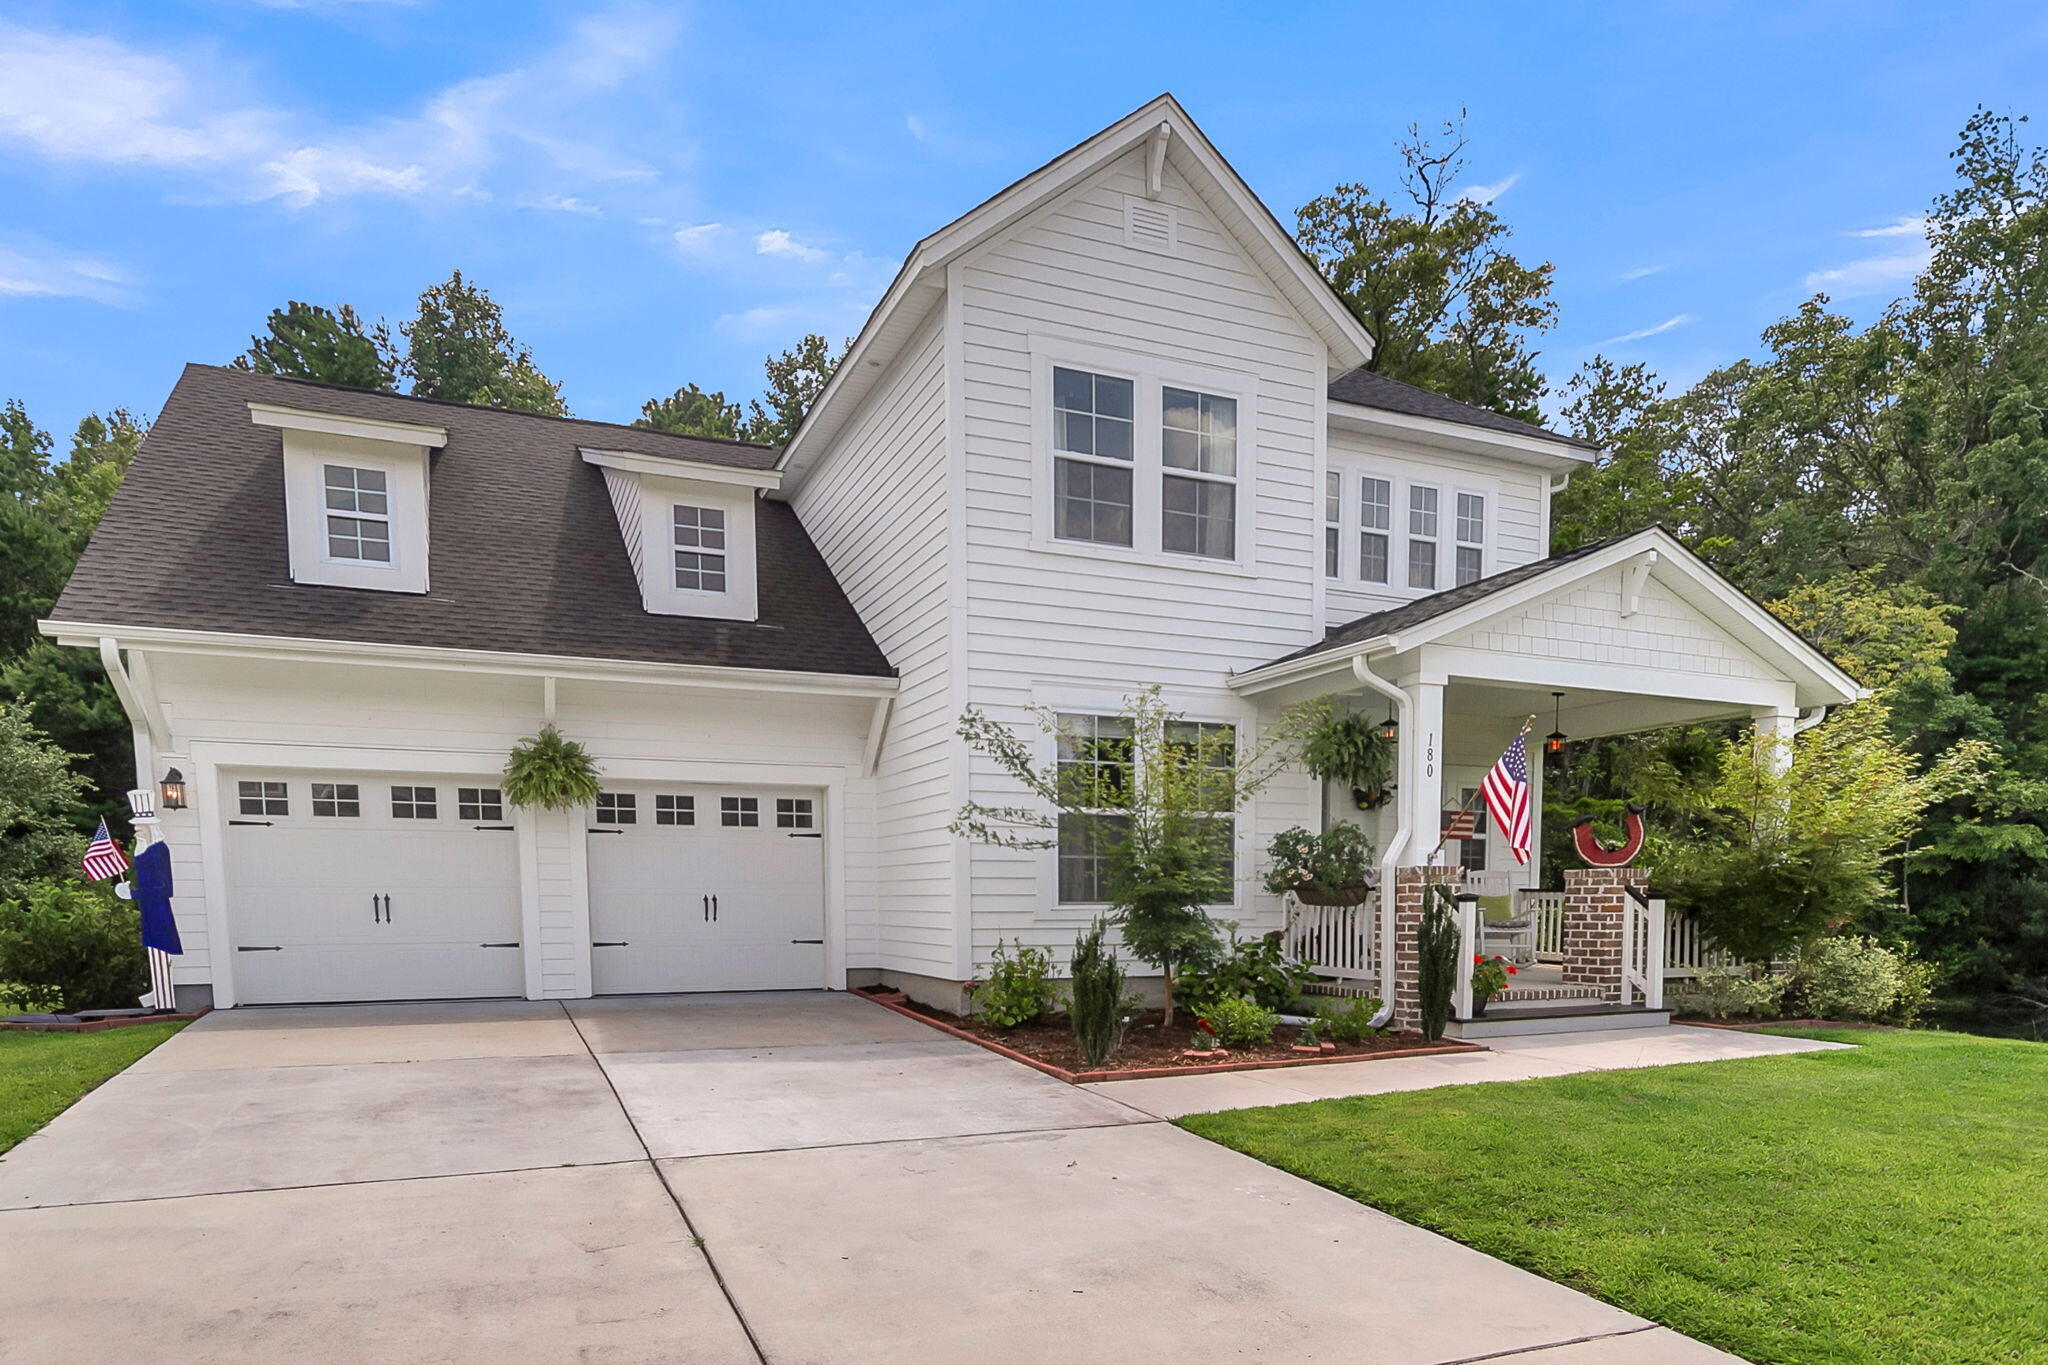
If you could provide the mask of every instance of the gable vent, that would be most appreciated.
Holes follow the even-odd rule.
[[[1127,196],[1125,202],[1125,243],[1132,248],[1163,254],[1174,254],[1177,249],[1177,212],[1173,208],[1133,196]]]

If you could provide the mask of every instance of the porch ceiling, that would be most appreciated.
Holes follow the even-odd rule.
[[[1529,714],[1537,717],[1531,736],[1542,737],[1556,728],[1575,740],[1645,731],[1671,725],[1727,719],[1749,719],[1753,709],[1747,704],[1726,701],[1690,700],[1588,688],[1555,689],[1531,684],[1453,677],[1445,688],[1444,709],[1447,719],[1499,718],[1503,723],[1518,723]],[[1553,698],[1553,690],[1564,690],[1562,699]]]

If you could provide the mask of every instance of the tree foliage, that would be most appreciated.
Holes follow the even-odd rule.
[[[746,440],[781,446],[791,439],[832,376],[851,343],[845,341],[835,351],[821,334],[809,333],[790,349],[767,359],[764,365],[766,388],[762,399],[750,401],[748,419],[742,434]]]
[[[448,280],[420,293],[416,318],[400,326],[407,344],[402,370],[411,378],[414,395],[556,416],[568,415],[557,386],[539,370],[527,348],[514,340],[505,326],[501,306],[481,287],[465,279],[458,268]]]
[[[641,414],[632,425],[677,434],[728,440],[739,439],[741,430],[741,404],[727,400],[723,392],[702,390],[692,382],[665,398],[651,399],[642,405]]]
[[[366,328],[353,308],[345,303],[335,312],[321,306],[294,300],[268,314],[265,331],[252,337],[248,350],[232,362],[238,368],[376,391],[392,391],[396,386],[399,358],[388,327],[382,322]]]
[[[1548,262],[1528,267],[1505,248],[1511,229],[1484,199],[1458,189],[1467,143],[1462,114],[1428,138],[1415,125],[1397,146],[1404,168],[1400,178],[1405,203],[1377,195],[1364,184],[1344,184],[1299,209],[1297,239],[1376,342],[1369,369],[1455,398],[1530,420],[1541,417],[1536,404],[1546,390],[1532,339],[1555,324],[1556,306],[1550,296],[1553,268]]]
[[[70,755],[50,744],[18,706],[0,704],[0,901],[16,898],[37,880],[73,873],[86,844],[77,826],[87,785],[86,779],[71,769]]]

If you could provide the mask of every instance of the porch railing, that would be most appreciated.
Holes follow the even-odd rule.
[[[1340,981],[1377,982],[1379,969],[1377,916],[1378,892],[1373,892],[1365,903],[1353,906],[1322,906],[1302,904],[1289,896],[1284,948],[1297,960],[1313,964],[1321,975]]]
[[[1689,915],[1670,916],[1666,925],[1665,976],[1677,978],[1691,978],[1706,970],[1738,966],[1740,962],[1734,955],[1713,945],[1703,934],[1697,920]]]
[[[1516,893],[1515,913],[1518,918],[1524,915],[1533,916],[1535,932],[1535,955],[1538,961],[1555,961],[1563,959],[1564,892],[1521,891]]]
[[[1661,958],[1666,941],[1665,902],[1632,885],[1624,897],[1624,917],[1622,943],[1621,1004],[1625,1006],[1639,1002],[1647,1009],[1661,1009],[1663,1001],[1664,970]]]

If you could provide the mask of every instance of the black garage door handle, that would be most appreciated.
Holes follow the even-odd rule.
[[[509,824],[488,825],[481,824],[473,826],[473,830],[484,831],[510,831],[516,827]]]
[[[516,948],[520,946],[519,942],[485,943],[480,944],[479,947],[484,948]]]
[[[232,819],[227,822],[230,826],[254,826],[271,827],[275,822],[264,820],[252,820]]]
[[[586,833],[595,834],[621,834],[625,832],[621,829],[611,828],[589,828]]]
[[[630,946],[628,941],[594,941],[591,945],[595,947]]]
[[[822,838],[822,832],[805,832],[801,833],[792,833],[787,836],[791,838],[800,838],[813,839]]]
[[[796,944],[823,945],[824,939],[792,939],[789,943]]]
[[[281,945],[276,946],[238,946],[237,952],[253,952],[282,951]]]

